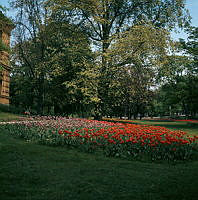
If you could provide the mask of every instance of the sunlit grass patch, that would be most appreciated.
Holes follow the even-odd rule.
[[[17,120],[24,120],[25,118],[21,115],[14,114],[10,113],[0,112],[0,122],[12,121]]]

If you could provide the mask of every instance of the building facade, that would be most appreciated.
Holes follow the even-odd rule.
[[[10,44],[10,36],[11,32],[14,27],[12,24],[5,23],[1,22],[0,25],[0,40],[1,44],[0,53],[0,103],[9,105],[10,101],[9,100],[10,93],[9,89],[10,85],[10,74],[11,70],[9,58],[9,49],[8,51]]]

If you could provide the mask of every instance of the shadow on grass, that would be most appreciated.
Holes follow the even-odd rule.
[[[197,131],[198,134],[198,123],[185,122],[181,121],[183,122],[171,121],[167,121],[153,120],[155,121],[151,120],[143,120],[138,124],[141,124],[141,122],[146,123],[148,122],[148,125],[161,126],[171,129],[178,129],[176,130],[188,129],[192,131]]]
[[[114,120],[108,119],[104,121],[118,123],[122,123],[127,124],[125,123],[131,124],[142,125],[159,126],[174,130],[179,130],[184,131],[190,134],[198,134],[198,123],[196,123],[185,121],[163,120],[144,120],[132,120],[127,121],[121,120],[119,122],[119,118],[118,120]]]
[[[189,124],[168,124],[160,123],[162,124],[158,123],[160,124],[152,124],[156,126],[161,126],[172,129],[181,129],[179,130],[183,129],[187,129],[190,128],[191,129],[198,130],[198,125],[194,125],[193,123],[193,125]]]
[[[163,200],[170,199],[179,200],[183,199],[188,200],[197,200],[198,170],[197,172],[198,162],[186,162],[181,164],[175,165],[160,163],[147,163],[110,158],[107,158],[102,155],[89,154],[61,147],[51,147],[33,144],[23,140],[12,138],[6,131],[0,132],[0,144],[1,148],[0,153],[0,199],[5,200],[56,200],[54,199],[63,200],[71,199],[80,200],[116,200],[120,199],[127,200]]]
[[[153,119],[149,120],[140,120],[143,121],[147,122],[145,121],[150,122],[176,122],[174,120],[168,119],[169,120],[161,119],[162,120],[158,119]]]

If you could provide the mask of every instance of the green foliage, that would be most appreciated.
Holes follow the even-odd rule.
[[[3,51],[10,52],[10,48],[5,45],[2,41],[2,39],[0,39],[0,51]]]
[[[191,27],[188,32],[189,34],[188,41],[181,40],[178,46],[178,50],[183,51],[183,55],[179,55],[169,56],[168,62],[166,63],[165,67],[160,70],[159,74],[159,78],[163,83],[158,92],[159,96],[158,102],[161,102],[164,111],[169,112],[165,114],[174,115],[184,115],[187,117],[193,118],[197,116],[198,112],[198,101],[197,103],[198,95],[198,73],[197,66],[198,44],[198,32],[196,27]]]
[[[20,107],[17,107],[13,105],[10,105],[0,104],[0,112],[12,113],[17,114],[22,114],[23,111],[24,113],[24,108]]]
[[[138,65],[139,68],[143,67],[142,62],[152,63],[154,65],[161,65],[162,63],[160,59],[167,48],[167,36],[166,30],[170,30],[176,26],[183,27],[187,25],[189,21],[189,16],[183,0],[149,1],[144,0],[140,1],[133,1],[129,0],[125,1],[112,1],[114,0],[102,1],[91,0],[85,1],[69,1],[56,0],[52,1],[48,1],[48,5],[54,15],[57,13],[63,18],[66,14],[69,20],[79,25],[79,26],[92,42],[92,43],[99,52],[98,61],[98,65],[100,66],[98,88],[98,97],[99,103],[95,110],[101,115],[108,110],[105,106],[107,104],[109,105],[112,100],[111,94],[113,93],[109,86],[115,80],[112,80],[111,67],[117,64],[124,68],[126,63],[134,66]],[[127,72],[124,73],[127,77]],[[125,87],[123,84],[121,87]]]
[[[177,82],[173,83],[170,83],[163,86],[162,87],[159,92],[160,99],[158,100],[162,102],[162,103],[169,115],[180,115],[182,114],[190,117],[191,118],[196,117],[198,111],[197,98],[198,97],[197,88],[198,79],[187,76],[183,77],[177,78]]]
[[[198,60],[198,27],[190,27],[187,32],[189,36],[188,37],[188,41],[186,42],[182,40],[180,40],[180,47],[186,54],[190,56],[190,61],[191,61],[188,66],[188,69],[190,73],[193,77],[194,74],[195,76],[198,75],[198,66],[197,68]]]
[[[146,111],[146,107],[150,102],[153,97],[153,93],[151,87],[155,85],[156,73],[159,69],[163,68],[165,62],[166,63],[168,58],[167,53],[167,49],[171,49],[173,45],[172,41],[170,40],[168,32],[162,29],[157,29],[150,24],[143,23],[133,27],[129,30],[123,33],[118,35],[114,40],[112,46],[110,47],[105,55],[105,57],[108,63],[108,69],[105,73],[105,80],[108,84],[108,94],[105,100],[105,105],[106,114],[111,116],[113,112],[117,116],[121,116],[126,115],[130,118],[133,116],[135,119],[139,113],[142,117]],[[120,113],[117,115],[116,110]],[[110,109],[112,111],[107,111]]]
[[[19,106],[23,106],[26,109],[39,113],[64,114],[68,115],[72,113],[81,115],[81,110],[86,110],[89,114],[92,105],[97,101],[97,95],[95,92],[95,85],[94,78],[96,69],[92,67],[93,63],[94,57],[90,49],[89,42],[87,38],[81,30],[77,26],[66,21],[62,21],[52,17],[45,21],[46,25],[37,22],[37,17],[42,17],[42,14],[38,10],[44,9],[42,3],[35,12],[39,15],[35,14],[32,19],[37,28],[32,33],[32,38],[24,39],[24,33],[18,32],[19,38],[23,38],[14,48],[13,71],[13,75],[11,78],[11,103]],[[25,8],[32,5],[30,1],[23,5],[24,13],[29,14],[31,13],[26,13]],[[36,30],[37,35],[33,36]],[[29,22],[31,27],[35,27]],[[22,29],[19,24],[18,28]]]
[[[11,19],[5,16],[7,15],[3,14],[5,13],[7,9],[4,7],[0,5],[0,31],[3,27],[3,26],[7,25],[5,24],[13,25],[13,23]],[[5,45],[2,40],[2,38],[0,38],[0,51],[3,51],[10,52],[10,48]]]
[[[183,0],[160,0],[148,1],[144,0],[138,1],[88,0],[84,1],[68,0],[65,1],[59,0],[48,1],[42,0],[31,1],[29,0],[19,4],[17,0],[12,2],[13,8],[17,9],[17,27],[16,32],[17,44],[14,49],[13,54],[13,74],[11,84],[11,101],[14,105],[21,106],[27,109],[41,114],[45,113],[71,115],[86,116],[94,116],[99,119],[103,115],[110,115],[136,117],[139,115],[143,116],[153,97],[153,92],[150,87],[155,86],[156,76],[157,69],[162,69],[168,61],[168,56],[174,45],[170,39],[168,32],[177,26],[181,27],[186,27],[189,21],[189,14],[185,8],[185,4]]]
[[[107,60],[113,65],[117,65],[121,67],[127,64],[131,64],[135,65],[139,63],[143,63],[141,65],[154,66],[158,67],[164,63],[167,56],[168,50],[170,51],[174,44],[170,39],[169,33],[164,29],[156,28],[152,23],[141,22],[137,25],[132,26],[129,30],[124,32],[117,35],[114,39],[112,45],[107,52]]]
[[[11,19],[7,17],[6,17],[5,13],[7,10],[8,9],[0,5],[0,27],[1,27],[5,24],[9,24],[13,25],[13,23]]]

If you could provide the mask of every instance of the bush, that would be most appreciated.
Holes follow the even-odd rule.
[[[22,114],[23,113],[23,109],[20,107],[16,107],[12,105],[10,105],[0,104],[0,112],[5,112],[17,114]]]

